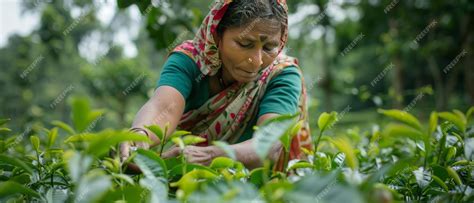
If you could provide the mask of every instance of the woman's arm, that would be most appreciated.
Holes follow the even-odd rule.
[[[163,128],[169,121],[169,126],[168,131],[166,136],[170,135],[176,128],[183,113],[185,105],[185,100],[179,91],[172,87],[168,86],[161,86],[157,88],[154,94],[142,107],[137,114],[132,125],[132,128],[141,128],[146,130],[150,137],[153,141],[153,145],[159,144],[160,140],[144,127],[151,125],[157,125]],[[120,156],[124,161],[129,155],[129,151],[130,143],[123,143],[120,147]],[[138,144],[139,147],[148,147],[142,144]]]
[[[232,145],[231,146],[236,153],[237,160],[243,163],[247,168],[251,169],[259,167],[263,164],[260,159],[256,153],[253,144],[254,138],[242,142]],[[276,142],[272,147],[268,156],[269,159],[274,162],[277,161],[282,146],[280,142]],[[257,122],[258,126],[262,124],[265,120],[278,116],[280,114],[268,113],[260,116]],[[222,156],[226,156],[224,152],[219,148],[215,149],[216,153],[215,157]],[[216,148],[218,147],[213,146]]]

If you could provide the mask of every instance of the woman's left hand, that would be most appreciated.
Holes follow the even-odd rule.
[[[192,163],[204,165],[210,165],[213,159],[219,156],[221,156],[221,151],[218,147],[214,146],[208,146],[204,147],[196,146],[186,146],[183,150],[183,155],[184,155],[187,162]],[[179,155],[181,150],[177,147],[175,147],[171,149],[162,154],[162,158],[166,158],[175,157]]]

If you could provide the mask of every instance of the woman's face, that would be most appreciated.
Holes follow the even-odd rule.
[[[279,50],[281,33],[281,24],[275,20],[261,20],[257,19],[247,25],[239,27],[226,29],[218,40],[218,44],[219,54],[222,61],[224,69],[231,75],[234,80],[245,83],[253,81],[257,78],[259,70],[266,67],[272,63],[277,56]]]

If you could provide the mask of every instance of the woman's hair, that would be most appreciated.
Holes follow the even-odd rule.
[[[232,28],[244,26],[248,25],[254,21],[258,19],[263,20],[261,19],[275,20],[281,23],[282,28],[286,27],[287,19],[287,15],[283,7],[275,0],[233,0],[229,5],[224,15],[217,28],[217,33],[220,37],[227,28]]]

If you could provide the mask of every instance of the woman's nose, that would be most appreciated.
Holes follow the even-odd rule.
[[[248,61],[253,69],[257,71],[257,69],[258,71],[263,63],[263,59],[262,50],[258,50],[250,57],[249,57]]]

